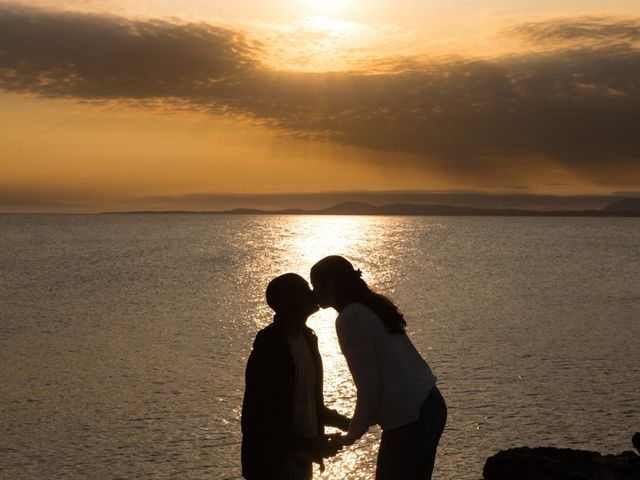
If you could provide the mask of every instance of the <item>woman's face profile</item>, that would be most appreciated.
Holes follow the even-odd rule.
[[[312,278],[311,283],[313,288],[313,292],[316,298],[318,305],[322,308],[326,308],[335,306],[335,294],[332,282],[321,282],[316,279]]]

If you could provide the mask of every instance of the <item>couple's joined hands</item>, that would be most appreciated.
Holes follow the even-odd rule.
[[[313,455],[316,459],[333,457],[345,446],[354,443],[346,441],[346,436],[340,433],[326,434],[322,435],[315,440],[313,446]],[[345,432],[349,431],[350,422],[350,418],[339,413],[335,410],[326,408],[324,415],[325,424],[329,426],[335,427]]]
[[[333,434],[324,434],[316,439],[313,446],[314,457],[319,458],[327,458],[335,456],[343,447],[352,443],[346,442],[346,436],[340,433],[335,433]],[[350,418],[344,415],[340,414],[336,410],[327,409],[327,416],[328,416],[326,424],[337,428],[345,432],[348,431],[350,424]]]
[[[341,434],[337,433],[339,434],[329,435],[328,442],[331,448],[335,449],[337,451],[341,450],[343,447],[348,446],[353,444],[354,442],[348,439],[346,435]]]
[[[334,434],[329,434],[318,437],[315,441],[313,447],[315,457],[329,458],[335,456],[343,447],[354,443],[346,441],[346,436],[340,433],[336,433]]]

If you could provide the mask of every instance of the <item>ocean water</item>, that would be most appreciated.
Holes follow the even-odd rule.
[[[262,293],[271,277],[292,270],[308,278],[309,266],[327,254],[344,254],[363,272],[365,280],[392,297],[406,314],[411,338],[431,366],[449,406],[449,420],[438,452],[435,479],[478,480],[486,457],[505,447],[546,445],[616,452],[630,449],[631,434],[640,429],[640,219],[625,218],[372,217],[157,215],[0,215],[0,479],[239,479],[240,419],[245,364],[256,331],[272,320]],[[350,415],[356,394],[334,336],[334,310],[322,310],[309,320],[319,337],[326,372],[325,403]],[[374,427],[361,441],[327,462],[323,479],[372,479],[380,430]]]

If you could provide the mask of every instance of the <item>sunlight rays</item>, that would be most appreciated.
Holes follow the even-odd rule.
[[[310,15],[287,23],[266,23],[253,30],[258,32],[258,37],[264,46],[263,62],[273,70],[295,72],[326,72],[368,70],[383,58],[394,55],[399,51],[410,52],[416,42],[412,35],[391,26],[379,25],[370,25],[323,15]]]

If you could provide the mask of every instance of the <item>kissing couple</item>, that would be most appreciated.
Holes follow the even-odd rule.
[[[446,423],[447,407],[436,385],[436,377],[413,345],[406,332],[406,321],[396,305],[387,297],[372,290],[361,277],[362,273],[343,257],[336,255],[323,258],[313,266],[310,273],[312,291],[305,279],[294,273],[287,273],[272,280],[266,288],[266,301],[275,313],[272,323],[257,333],[246,367],[244,399],[242,409],[242,474],[246,480],[310,480],[313,475],[312,462],[318,463],[323,472],[323,459],[335,456],[342,448],[353,444],[366,433],[370,425],[380,424],[382,431],[375,476],[376,480],[431,480],[438,443]],[[323,398],[323,372],[317,337],[306,324],[307,319],[320,308],[334,308],[337,312],[336,333],[357,390],[356,406],[351,419],[325,406]],[[347,433],[324,435],[325,426],[334,427]]]

